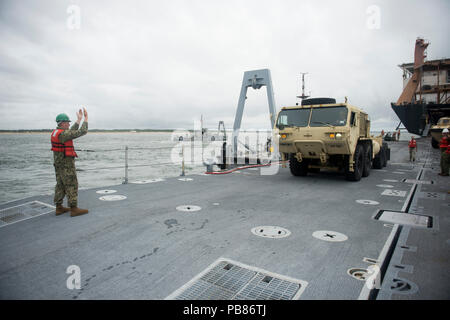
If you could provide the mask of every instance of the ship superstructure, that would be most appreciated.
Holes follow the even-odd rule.
[[[426,56],[426,50],[429,44],[423,38],[418,38],[415,43],[414,62],[402,64],[398,66],[403,70],[403,90],[396,103],[391,103],[392,108],[408,131],[418,135],[427,136],[429,132],[429,128],[436,123],[441,117],[450,116],[450,59],[442,59],[425,61]]]

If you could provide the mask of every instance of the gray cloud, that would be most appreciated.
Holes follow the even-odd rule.
[[[390,102],[396,101],[402,90],[401,70],[396,65],[413,60],[414,41],[418,35],[431,41],[428,59],[448,57],[449,43],[447,32],[449,28],[448,15],[450,7],[448,1],[256,1],[243,1],[73,1],[1,1],[0,8],[0,129],[39,128],[53,128],[56,114],[65,112],[74,117],[78,106],[85,106],[89,109],[91,128],[191,128],[202,113],[208,127],[215,128],[219,120],[224,120],[228,128],[232,128],[243,72],[247,70],[271,68],[277,108],[295,103],[300,90],[300,72],[307,72],[307,90],[314,96],[330,96],[342,101],[347,95],[351,104],[363,107],[370,114],[374,129],[393,129],[399,122],[390,107]],[[243,123],[243,127],[254,128],[269,127],[265,89],[249,92]],[[70,5],[77,5],[81,11],[80,29],[71,30],[66,24],[71,15],[67,10]],[[369,29],[367,8],[373,4],[380,8],[380,29]]]

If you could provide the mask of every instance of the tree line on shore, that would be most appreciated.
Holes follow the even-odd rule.
[[[170,132],[175,131],[172,129],[89,129],[89,132]],[[0,130],[0,133],[44,133],[51,132],[54,130],[52,129],[17,129],[15,130]]]

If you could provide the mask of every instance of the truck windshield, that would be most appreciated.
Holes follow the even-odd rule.
[[[306,127],[308,124],[310,112],[311,108],[303,108],[301,109],[294,109],[282,110],[279,114],[277,122],[277,127],[280,128],[292,126],[299,127]]]
[[[311,117],[311,121],[310,125],[311,127],[332,126],[345,126],[347,122],[347,116],[348,112],[346,106],[338,106],[336,107],[325,107],[313,108]]]

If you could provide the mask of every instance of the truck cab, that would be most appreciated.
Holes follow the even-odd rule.
[[[278,114],[276,122],[275,132],[279,139],[279,150],[284,160],[290,159],[291,172],[295,175],[304,176],[309,170],[317,172],[322,169],[344,171],[350,180],[359,180],[361,176],[367,176],[373,161],[380,152],[382,145],[381,138],[370,137],[370,123],[367,113],[348,103],[336,103],[335,99],[327,98],[304,99],[301,106],[283,107]]]

